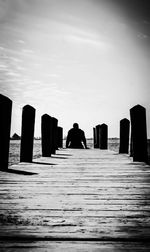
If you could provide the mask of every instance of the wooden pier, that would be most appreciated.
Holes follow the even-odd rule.
[[[70,252],[79,251],[85,252],[114,251],[150,251],[150,166],[142,162],[133,162],[131,158],[126,154],[118,154],[112,151],[96,149],[81,150],[73,149],[61,149],[50,157],[42,157],[33,161],[32,163],[22,163],[11,166],[8,171],[0,171],[0,251],[23,251],[27,252],[40,251]]]

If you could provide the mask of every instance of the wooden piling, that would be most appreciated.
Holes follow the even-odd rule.
[[[48,114],[44,114],[41,118],[41,132],[42,148],[42,156],[45,157],[49,157],[51,156],[52,142],[52,119]]]
[[[63,148],[63,128],[59,126],[58,128],[57,126],[57,139],[58,143],[57,144],[58,148]]]
[[[147,136],[146,117],[146,109],[140,105],[137,105],[130,109],[131,125],[132,136],[133,142],[132,147],[133,145],[133,161],[146,162],[148,161],[147,142]]]
[[[12,101],[7,97],[1,94],[0,95],[0,170],[6,170],[8,169],[9,151],[10,135],[11,121],[12,105]]]
[[[100,130],[99,135],[100,133],[99,140],[99,145],[100,149],[107,149],[108,147],[108,126],[105,124],[101,124],[100,126]]]
[[[130,157],[133,157],[133,141],[132,132],[132,128],[131,126],[131,130],[130,143]]]
[[[93,145],[95,149],[96,147],[96,128],[93,128]]]
[[[58,120],[56,118],[52,117],[52,152],[50,153],[55,154],[57,149],[58,149],[58,147],[57,142],[58,144],[57,139],[57,128]]]
[[[120,142],[119,151],[120,155],[121,153],[125,153],[128,154],[129,148],[129,133],[130,123],[128,119],[124,118],[125,119],[120,120]]]
[[[97,125],[96,128],[96,141],[95,148],[100,148],[100,125]]]
[[[35,109],[29,105],[27,105],[23,107],[22,116],[22,124],[21,141],[20,159],[20,162],[32,162],[33,150],[34,133],[35,117]]]

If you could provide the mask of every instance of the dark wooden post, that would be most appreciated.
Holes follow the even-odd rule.
[[[100,143],[99,142],[100,146],[99,144],[100,148],[101,149],[107,149],[108,147],[108,126],[105,124],[101,124],[100,127],[100,141],[99,139]]]
[[[120,120],[120,140],[119,153],[127,153],[128,155],[129,147],[129,133],[130,123],[128,119],[124,118],[125,119]]]
[[[100,148],[100,125],[97,125],[96,128],[96,143],[95,148]]]
[[[58,148],[63,148],[63,128],[61,127],[57,127],[57,139],[58,143],[57,144]]]
[[[96,128],[93,128],[93,143],[95,149],[96,147]]]
[[[130,157],[133,157],[133,141],[132,132],[132,128],[131,126],[131,130],[130,143]]]
[[[10,136],[11,120],[12,105],[12,101],[8,98],[7,97],[0,94],[0,170],[6,170],[8,169],[9,151]]]
[[[131,122],[133,145],[133,161],[147,162],[148,161],[147,142],[147,136],[146,117],[146,112],[145,108],[140,105],[137,105],[130,109],[130,112]]]
[[[45,114],[41,117],[41,130],[42,146],[42,156],[45,157],[49,157],[51,156],[52,142],[52,119],[49,115]]]
[[[56,118],[52,117],[52,152],[50,153],[55,154],[57,149],[58,149],[57,142],[57,128],[58,120]]]
[[[21,139],[21,143],[20,160],[22,162],[32,162],[33,150],[34,133],[35,115],[35,109],[29,105],[27,105],[23,107],[22,116],[22,126]]]

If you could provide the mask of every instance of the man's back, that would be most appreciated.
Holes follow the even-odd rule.
[[[85,145],[85,148],[87,148],[86,145],[86,141],[84,133],[84,131],[75,126],[74,128],[73,126],[73,128],[69,130],[66,143],[66,147],[69,148],[67,147],[72,148],[84,148]],[[84,146],[83,145],[84,143]]]

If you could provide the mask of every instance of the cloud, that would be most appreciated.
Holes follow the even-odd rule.
[[[75,43],[80,44],[78,45],[86,44],[90,46],[99,47],[103,49],[108,49],[108,44],[105,42],[100,41],[100,39],[95,38],[91,38],[91,36],[86,36],[88,37],[84,36],[84,37],[76,35],[70,35],[66,36],[66,38],[67,40],[72,42]],[[110,48],[110,45],[109,46]]]

